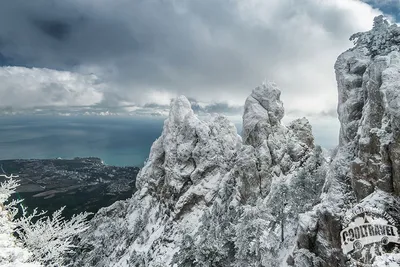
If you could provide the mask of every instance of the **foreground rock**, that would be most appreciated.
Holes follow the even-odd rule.
[[[312,212],[304,216],[305,222],[302,226],[299,236],[298,246],[295,252],[295,265],[302,260],[304,266],[345,266],[349,264],[348,259],[342,252],[339,233],[343,227],[343,219],[348,211],[355,207],[370,208],[377,208],[381,213],[386,212],[397,222],[396,226],[399,227],[400,219],[399,201],[400,161],[400,87],[399,83],[400,77],[400,28],[395,25],[390,25],[380,16],[375,19],[373,29],[368,32],[355,34],[351,39],[355,39],[355,47],[340,55],[335,65],[339,96],[338,112],[341,126],[338,150],[329,168],[321,203],[314,208]],[[377,256],[397,251],[395,247],[390,247],[376,254],[369,252],[365,255],[373,255],[368,259],[361,255],[352,255],[359,263],[372,264]],[[375,244],[368,249],[381,249],[380,245]],[[394,266],[400,266],[400,261],[396,262]]]

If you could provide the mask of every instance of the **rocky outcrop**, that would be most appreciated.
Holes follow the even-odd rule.
[[[275,84],[267,83],[255,89],[246,101],[244,119],[244,143],[237,134],[235,126],[223,116],[215,115],[201,121],[193,112],[186,97],[179,97],[172,102],[169,116],[165,123],[161,137],[153,143],[148,161],[137,177],[137,191],[131,199],[119,202],[98,212],[92,221],[92,231],[82,236],[80,244],[82,252],[74,261],[74,266],[249,266],[261,261],[266,266],[278,266],[285,261],[294,243],[299,214],[312,208],[319,199],[325,175],[326,164],[319,147],[314,146],[310,123],[305,119],[296,120],[286,127],[281,124],[284,111],[282,103],[279,99],[280,92]]]
[[[187,99],[181,96],[173,101],[161,137],[153,143],[149,159],[137,177],[137,192],[128,201],[121,201],[99,211],[92,221],[91,231],[81,236],[82,253],[74,260],[74,266],[172,266],[177,267],[200,266],[310,266],[320,267],[345,266],[350,264],[348,257],[342,252],[340,232],[344,227],[346,212],[355,207],[363,208],[374,207],[400,222],[399,201],[400,149],[399,90],[397,82],[400,75],[399,31],[397,26],[390,25],[381,17],[377,17],[371,31],[354,35],[355,47],[340,55],[335,65],[339,94],[338,114],[341,125],[339,144],[329,165],[322,156],[321,148],[315,145],[309,122],[304,117],[285,126],[280,123],[284,113],[279,90],[274,83],[266,83],[256,88],[246,100],[243,119],[243,140],[237,135],[234,125],[222,116],[211,116],[203,121],[195,116]],[[384,255],[380,253],[366,260],[376,259],[380,262],[388,260],[395,262],[398,257]],[[366,262],[365,255],[361,253],[359,260]]]
[[[399,52],[400,38],[400,29],[396,24],[391,25],[380,16],[375,19],[373,28],[370,32],[356,34],[352,37],[356,39],[356,46],[339,56],[335,66],[339,92],[339,101],[338,110],[341,123],[341,145],[343,146],[349,143],[353,143],[355,156],[350,167],[350,174],[353,188],[359,200],[373,192],[376,188],[391,193],[400,194],[399,158],[399,152],[400,96],[400,87],[398,83],[400,76],[400,56]]]
[[[271,185],[275,177],[282,175],[287,175],[295,169],[303,165],[315,147],[310,125],[306,118],[296,120],[292,122],[286,127],[281,124],[281,120],[284,115],[284,111],[283,104],[280,99],[280,92],[276,84],[272,83],[267,83],[254,89],[252,93],[246,100],[243,118],[243,144],[252,147],[246,149],[254,151],[255,171],[254,177],[248,177],[245,183],[252,183],[251,188],[243,188],[243,195],[253,193],[257,193],[253,199],[256,200],[258,196],[265,197],[269,194]]]
[[[227,173],[233,168],[234,160],[240,141],[234,125],[222,116],[215,116],[206,121],[201,121],[196,117],[191,109],[189,101],[184,97],[179,97],[171,103],[170,115],[165,122],[162,135],[153,144],[148,161],[138,175],[136,185],[138,190],[130,200],[116,203],[108,208],[102,210],[93,218],[94,231],[89,235],[84,237],[83,244],[92,251],[83,254],[78,265],[83,266],[146,266],[167,266],[172,263],[175,256],[184,240],[184,235],[194,236],[200,225],[200,219],[214,202],[227,180]],[[99,244],[108,244],[103,246]]]
[[[355,47],[345,52],[339,56],[335,65],[339,96],[338,111],[341,126],[338,150],[329,168],[322,198],[322,202],[306,215],[307,223],[301,226],[297,249],[294,254],[300,259],[306,257],[308,263],[304,266],[347,266],[350,262],[342,252],[340,239],[338,233],[343,227],[343,219],[347,212],[355,207],[378,207],[383,212],[387,212],[399,222],[398,198],[399,192],[399,160],[400,88],[398,83],[400,76],[400,56],[399,52],[400,38],[400,28],[395,25],[391,25],[380,16],[375,19],[373,29],[369,32],[354,34],[351,39],[355,40]]]

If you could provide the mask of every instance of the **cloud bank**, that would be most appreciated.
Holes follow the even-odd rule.
[[[0,70],[0,106],[4,107],[21,108],[26,108],[38,106],[70,106],[93,105],[102,101],[103,96],[102,92],[102,85],[97,83],[97,78],[93,75],[83,75],[66,71],[59,71],[48,69],[42,69],[34,68],[30,69],[22,67],[2,67]]]
[[[336,88],[333,70],[333,64],[339,53],[350,47],[349,37],[352,33],[369,29],[372,24],[372,18],[379,13],[363,2],[348,0],[274,0],[270,1],[256,0],[193,0],[189,1],[157,0],[150,1],[138,0],[76,0],[58,1],[38,0],[32,1],[15,0],[0,2],[0,64],[64,70],[80,74],[94,74],[104,80],[103,103],[111,106],[125,101],[141,104],[156,102],[163,104],[171,97],[182,94],[204,102],[214,101],[237,105],[242,104],[251,90],[265,79],[273,80],[280,85],[285,106],[290,109],[319,112],[330,110],[336,105]],[[91,99],[85,98],[89,105],[97,98]],[[26,105],[22,99],[13,103]],[[23,85],[29,94],[33,89]],[[1,85],[0,91],[7,90]],[[71,103],[71,98],[63,103]],[[42,99],[36,104],[43,104]]]
[[[337,91],[333,65],[338,55],[353,45],[348,39],[353,33],[371,29],[373,17],[381,13],[372,7],[374,0],[328,0],[149,0],[67,0],[63,1],[47,0],[6,0],[0,2],[0,106],[10,106],[14,109],[41,106],[81,106],[110,107],[129,106],[133,107],[149,105],[167,106],[171,98],[183,94],[192,99],[195,108],[201,111],[235,113],[239,111],[250,91],[266,79],[276,82],[282,90],[282,97],[288,116],[312,116],[316,118],[332,118],[336,123],[334,132],[338,129],[335,113],[337,101]]]

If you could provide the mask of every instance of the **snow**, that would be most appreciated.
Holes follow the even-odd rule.
[[[384,254],[384,255],[377,257],[373,265],[373,267],[396,267],[400,266],[400,254]]]
[[[31,262],[27,262],[32,254],[20,244],[18,242],[13,235],[15,224],[10,220],[10,216],[9,211],[5,209],[2,203],[6,199],[10,196],[7,190],[1,190],[5,188],[3,187],[0,191],[0,255],[0,266],[9,267],[38,267],[43,266],[37,263]]]
[[[285,260],[295,244],[296,229],[298,224],[297,215],[309,207],[318,199],[323,184],[325,164],[321,149],[314,146],[310,123],[304,118],[293,121],[287,128],[280,123],[284,113],[278,87],[272,83],[266,83],[254,90],[246,103],[244,119],[244,130],[250,137],[243,143],[234,126],[225,116],[211,115],[202,120],[194,114],[187,99],[182,96],[172,101],[169,116],[165,122],[162,134],[154,143],[151,149],[149,159],[137,177],[138,192],[131,199],[100,210],[93,220],[91,233],[82,236],[81,245],[93,245],[94,250],[76,260],[77,265],[90,266],[88,259],[93,258],[105,266],[132,266],[136,264],[148,266],[173,266],[187,261],[206,264],[215,261],[234,260],[228,251],[231,245],[244,252],[237,256],[243,264],[252,264],[256,259],[253,254],[269,250],[275,251],[264,255],[262,262],[273,261],[277,264]],[[302,198],[300,190],[305,190],[308,185],[316,189]],[[286,208],[281,211],[283,192],[287,190]],[[213,256],[208,253],[224,247],[221,252]],[[284,226],[272,223],[277,220],[285,220]],[[251,242],[251,250],[245,249],[246,242]],[[254,235],[251,229],[257,229],[260,235]],[[285,234],[284,241],[279,237],[282,230]],[[247,240],[241,237],[248,230]],[[258,127],[267,122],[265,130]],[[104,248],[101,243],[110,244]],[[251,215],[256,222],[253,226]]]
[[[311,126],[306,118],[297,119],[285,126],[280,123],[285,113],[277,84],[267,82],[254,89],[245,102],[243,121],[243,138],[239,137],[233,124],[225,116],[213,115],[201,119],[194,114],[188,101],[183,95],[172,101],[169,116],[165,122],[162,134],[153,144],[149,158],[137,178],[137,191],[132,198],[100,210],[92,222],[92,231],[82,236],[81,245],[93,248],[75,260],[76,266],[90,266],[93,261],[102,266],[326,266],[346,266],[349,262],[341,250],[339,233],[343,227],[343,218],[353,207],[373,207],[400,217],[393,213],[400,200],[394,195],[400,193],[400,138],[399,61],[400,30],[377,17],[371,31],[354,35],[355,46],[338,57],[335,67],[339,95],[338,112],[341,125],[339,146],[327,161],[324,151],[314,143]],[[376,265],[396,264],[398,253],[379,256]]]

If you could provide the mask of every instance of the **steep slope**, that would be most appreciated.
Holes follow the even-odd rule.
[[[382,213],[386,212],[391,216],[399,227],[400,218],[399,199],[400,189],[399,185],[400,151],[400,90],[399,86],[400,74],[400,56],[399,52],[400,38],[400,28],[395,25],[391,25],[380,16],[375,19],[373,29],[369,32],[354,34],[351,39],[355,40],[355,47],[341,54],[337,60],[335,66],[339,95],[338,112],[341,125],[338,150],[329,168],[322,198],[322,203],[314,208],[313,212],[308,213],[300,231],[297,247],[294,254],[294,265],[303,264],[302,266],[345,266],[351,264],[342,252],[339,232],[344,226],[344,219],[349,211],[356,208],[375,208]],[[374,258],[367,259],[359,255],[350,255],[353,259],[365,264],[373,264]],[[376,255],[397,251],[391,248]]]
[[[163,133],[153,144],[148,161],[137,177],[137,191],[130,200],[117,202],[108,208],[100,210],[93,220],[94,230],[90,235],[84,238],[83,244],[93,244],[93,251],[85,253],[85,257],[79,265],[96,266],[165,266],[171,263],[183,240],[183,235],[194,235],[198,228],[200,218],[214,201],[218,192],[226,181],[226,175],[233,166],[233,160],[241,139],[237,136],[235,126],[222,116],[211,117],[209,121],[200,121],[191,110],[189,101],[184,97],[180,97],[172,102],[169,118],[165,121]]]
[[[284,110],[280,98],[280,93],[275,84],[267,83],[255,89],[246,101],[244,118],[244,143],[237,134],[234,125],[222,116],[211,116],[205,121],[199,120],[194,114],[187,99],[181,96],[172,102],[169,117],[165,122],[162,136],[153,143],[148,161],[139,174],[136,183],[138,190],[130,200],[117,202],[112,206],[100,210],[93,219],[91,232],[82,236],[81,244],[83,251],[75,261],[74,266],[249,266],[253,265],[278,266],[285,261],[294,245],[299,214],[312,208],[318,201],[325,175],[326,164],[319,147],[314,146],[310,123],[305,119],[296,120],[286,127],[280,123]]]

